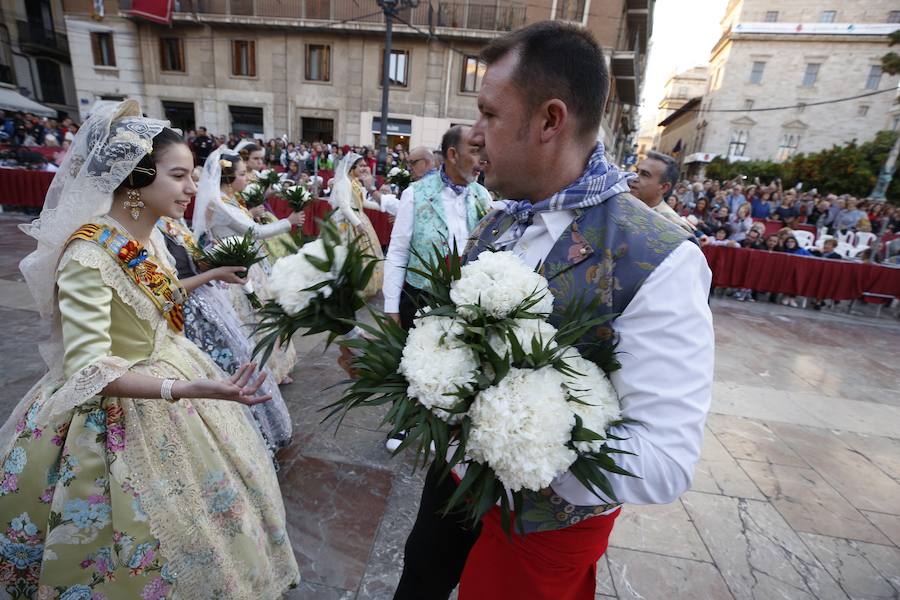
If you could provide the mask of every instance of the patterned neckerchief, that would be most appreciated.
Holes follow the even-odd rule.
[[[636,176],[631,173],[624,173],[606,160],[603,143],[597,143],[581,176],[573,183],[549,198],[536,203],[525,200],[509,201],[505,209],[506,213],[515,217],[516,222],[514,226],[512,242],[518,240],[531,223],[536,212],[568,210],[595,206],[616,195],[629,191],[628,180]]]
[[[457,196],[462,194],[466,191],[467,187],[466,185],[460,185],[454,184],[446,173],[443,164],[439,171],[442,182],[445,187],[449,187]]]

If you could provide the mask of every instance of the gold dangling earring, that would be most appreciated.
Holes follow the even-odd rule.
[[[130,211],[133,220],[137,221],[140,217],[141,211],[145,206],[141,198],[141,194],[139,189],[129,189],[126,193],[126,199],[123,204],[124,208]]]

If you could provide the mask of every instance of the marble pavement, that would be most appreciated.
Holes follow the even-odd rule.
[[[814,312],[762,303],[748,304],[716,299],[713,304],[717,342],[714,397],[702,454],[691,491],[670,506],[626,506],[614,531],[609,551],[598,566],[597,599],[644,600],[697,599],[900,599],[900,323],[885,311],[879,320],[868,313],[848,315],[841,311]],[[302,585],[287,596],[293,600],[390,599],[401,568],[403,544],[415,514],[422,477],[408,457],[391,458],[385,450],[378,410],[352,413],[336,431],[334,424],[321,424],[320,408],[339,395],[335,348],[325,349],[321,339],[297,339],[301,359],[293,376],[297,382],[283,389],[294,419],[295,441],[282,463],[280,477],[290,523],[290,532],[303,577]],[[25,391],[43,372],[35,341],[40,323],[16,266],[31,244],[14,226],[23,220],[13,215],[0,215],[0,324],[5,334],[0,341],[0,417],[4,418]]]

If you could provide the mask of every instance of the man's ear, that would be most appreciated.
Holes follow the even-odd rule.
[[[541,141],[546,142],[560,134],[568,123],[568,110],[564,102],[558,99],[550,99],[540,107],[542,120],[541,135]]]

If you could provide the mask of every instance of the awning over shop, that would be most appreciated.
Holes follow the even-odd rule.
[[[49,117],[57,117],[57,111],[41,104],[24,96],[13,89],[5,88],[0,88],[0,109],[7,111],[18,111],[30,113],[40,116]]]

